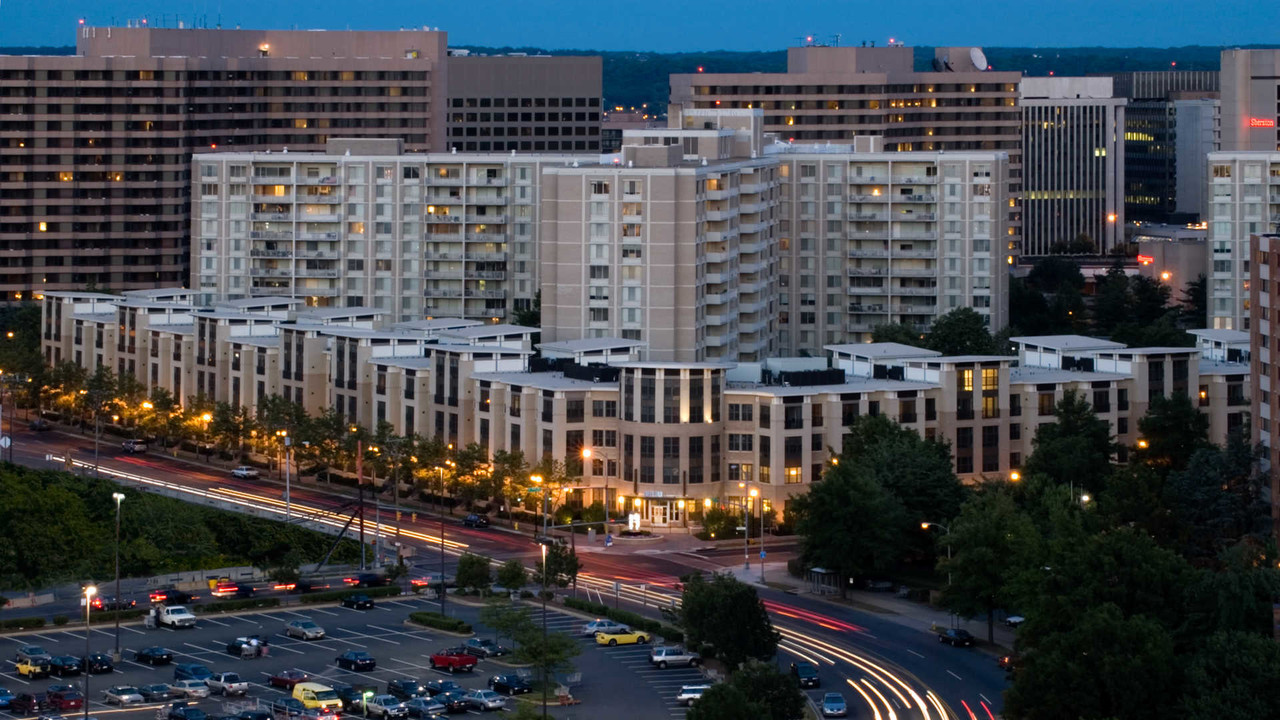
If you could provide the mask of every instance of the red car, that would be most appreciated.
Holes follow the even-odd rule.
[[[299,683],[308,681],[312,678],[309,674],[299,670],[291,669],[287,669],[270,676],[267,683],[271,686],[283,688],[291,690]]]
[[[81,709],[84,704],[84,695],[73,689],[60,689],[56,690],[52,689],[47,693],[50,704],[58,711],[69,711]]]
[[[430,655],[430,668],[435,669],[446,669],[451,673],[459,671],[473,671],[479,659],[466,651],[466,647],[454,647],[441,650]]]

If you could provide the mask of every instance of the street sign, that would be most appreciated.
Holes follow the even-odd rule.
[[[743,526],[737,526],[735,529],[739,531],[745,531],[747,527]]]
[[[9,448],[12,442],[11,438],[8,436],[2,436],[0,439],[0,448],[6,449]]]
[[[762,549],[759,554],[760,559],[765,559],[766,555],[766,551]]]

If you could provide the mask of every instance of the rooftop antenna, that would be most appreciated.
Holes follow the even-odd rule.
[[[840,46],[841,39],[843,34],[835,33],[833,37],[832,45],[837,47]]]

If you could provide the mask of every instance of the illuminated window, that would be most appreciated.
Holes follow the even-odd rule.
[[[967,392],[973,392],[973,369],[965,369],[960,371],[960,381],[962,389]]]
[[[59,180],[62,182],[69,182],[74,180],[74,173],[65,171],[59,173]]]
[[[982,390],[994,390],[998,389],[998,371],[994,368],[984,368],[982,371]]]
[[[47,230],[47,223],[42,221],[43,222],[39,222],[39,231],[42,232],[46,232]]]

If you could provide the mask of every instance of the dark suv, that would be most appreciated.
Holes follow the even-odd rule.
[[[818,674],[818,670],[815,664],[808,662],[803,661],[792,663],[790,667],[792,675],[796,678],[800,688],[816,688],[820,687],[820,679]]]

